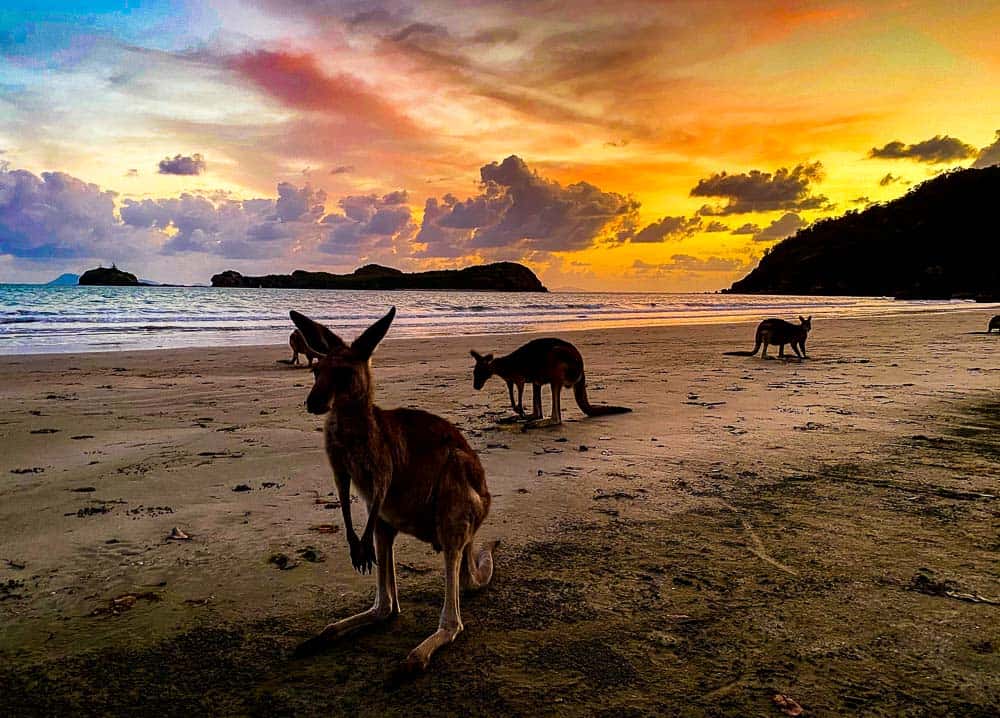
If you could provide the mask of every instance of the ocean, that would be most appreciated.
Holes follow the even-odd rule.
[[[390,337],[467,335],[674,324],[708,324],[777,316],[791,319],[800,314],[831,317],[936,311],[970,306],[970,302],[928,301],[897,301],[885,298],[765,296],[650,293],[534,293],[246,289],[199,287],[59,287],[0,284],[0,355],[285,343],[292,328],[287,312],[293,308],[323,322],[349,339],[395,304],[398,312]]]

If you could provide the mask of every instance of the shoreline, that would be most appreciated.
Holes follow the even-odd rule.
[[[466,631],[412,684],[384,689],[395,664],[435,627],[443,593],[439,555],[409,537],[398,541],[401,618],[308,660],[291,660],[292,648],[332,619],[370,606],[374,580],[351,571],[317,419],[301,408],[312,381],[310,372],[274,362],[288,357],[281,345],[0,357],[3,456],[0,468],[0,688],[13,714],[160,712],[164,714],[406,714],[417,701],[430,715],[460,712],[515,715],[609,711],[757,714],[773,711],[773,694],[790,695],[812,714],[987,713],[999,702],[1000,630],[996,526],[1000,475],[1000,335],[983,336],[988,308],[968,311],[817,320],[804,362],[725,357],[721,352],[752,347],[752,323],[566,331],[584,355],[591,402],[630,405],[633,414],[585,419],[564,391],[564,426],[527,433],[496,421],[509,413],[502,381],[472,390],[469,350],[508,352],[529,337],[524,334],[387,339],[373,358],[377,404],[425,408],[456,423],[482,458],[494,504],[477,541],[502,539],[494,585],[461,601]],[[295,564],[286,571],[269,562],[279,552]],[[174,525],[193,540],[166,540]],[[115,610],[114,599],[132,594],[133,603]]]
[[[612,332],[641,330],[647,328],[691,328],[759,323],[764,311],[755,316],[728,315],[650,320],[630,318],[598,320],[592,325],[569,325],[553,324],[550,328],[519,331],[448,333],[398,337],[388,336],[385,342],[447,340],[465,337],[476,339],[523,337],[526,341],[531,338],[558,333]],[[206,351],[222,348],[240,348],[250,350],[287,346],[287,338],[269,343],[196,344],[179,346],[115,349],[111,348],[89,349],[69,348],[63,351],[9,351],[0,343],[0,362],[24,356],[40,358],[119,354],[123,355],[135,352]],[[831,313],[817,312],[814,317],[821,322],[851,320],[876,320],[881,318],[986,312],[1000,309],[1000,304],[963,303],[954,306],[912,307],[882,315],[872,313],[838,314],[835,309]],[[229,330],[234,334],[256,330]],[[288,333],[294,328],[289,320]]]

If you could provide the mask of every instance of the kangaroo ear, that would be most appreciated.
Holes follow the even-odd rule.
[[[799,320],[801,323],[805,323],[807,320],[801,315],[798,316]]]
[[[811,323],[812,315],[810,315],[806,320],[806,321]]]
[[[375,349],[387,332],[394,318],[396,311],[396,307],[392,306],[387,314],[373,324],[360,335],[351,345],[351,349],[365,359],[369,358],[373,353]]]
[[[291,319],[302,335],[308,347],[314,352],[325,356],[331,351],[345,346],[344,342],[328,328],[292,309],[289,313]]]
[[[470,354],[477,362],[481,361],[483,357],[478,352],[474,350],[470,350]]]

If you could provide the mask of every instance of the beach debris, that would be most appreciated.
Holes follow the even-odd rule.
[[[487,443],[486,448],[489,449],[510,449],[509,445],[501,443]]]
[[[967,602],[991,605],[1000,605],[1000,600],[986,597],[972,593],[959,591],[957,586],[953,581],[935,579],[920,571],[911,580],[909,589],[927,595],[945,597]]]
[[[825,428],[825,425],[815,422],[810,421],[805,424],[800,426],[794,426],[793,429],[797,431],[813,431]]]
[[[246,484],[238,484],[232,488],[232,492],[246,492],[252,490],[250,486]]]
[[[802,715],[804,711],[800,704],[790,697],[784,694],[774,694],[773,699],[774,703],[780,708],[782,712],[789,716],[798,716]]]
[[[403,562],[399,562],[397,565],[400,570],[406,572],[413,574],[424,574],[429,573],[434,570],[430,567]]]
[[[283,553],[276,553],[269,556],[268,563],[275,565],[281,570],[289,570],[298,566],[298,562],[294,561],[290,557]]]
[[[270,481],[266,481],[261,484],[261,488],[268,489],[273,488],[275,489],[280,488],[284,485],[278,482]]]
[[[7,600],[12,600],[21,598],[21,594],[14,592],[16,591],[24,586],[23,581],[13,579],[6,581],[0,581],[0,601]]]
[[[324,555],[318,550],[311,546],[306,547],[298,550],[297,554],[304,560],[311,563],[315,563],[325,561]]]
[[[69,437],[73,440],[83,440],[96,438],[92,435],[86,434],[82,434],[80,435],[76,435]]]
[[[26,564],[21,563],[12,559],[6,559],[6,562],[9,568],[17,570],[22,570],[26,568]]]
[[[579,453],[580,452],[584,452],[589,451],[589,447],[586,445],[581,444],[578,448]]]
[[[531,492],[526,488],[517,488],[516,492],[520,494],[527,494]]]
[[[324,523],[310,526],[308,530],[323,534],[333,534],[339,532],[340,528],[339,526],[334,524]]]
[[[96,488],[92,486],[82,486],[84,487],[79,487],[71,489],[72,492],[85,493],[95,492]]]
[[[175,526],[167,537],[167,540],[186,541],[191,540],[191,537],[182,530]]]
[[[15,468],[10,470],[10,473],[15,474],[29,474],[42,473],[46,470],[41,467],[29,467],[27,468]]]
[[[196,606],[204,606],[211,602],[214,596],[210,596],[200,599],[185,599],[184,602],[185,605]]]
[[[599,488],[595,490],[592,500],[617,499],[635,499],[636,495],[622,490],[608,491]]]
[[[202,457],[217,458],[232,458],[234,459],[243,457],[243,452],[231,452],[227,450],[221,451],[203,451],[198,453],[198,456]]]
[[[108,605],[96,608],[91,612],[90,616],[118,615],[131,609],[140,600],[146,600],[151,602],[155,602],[161,600],[160,596],[153,591],[140,593],[127,593],[110,599]]]
[[[553,440],[557,443],[563,443],[568,442],[568,438],[564,437],[560,437]]]
[[[32,430],[29,432],[32,434],[52,434],[57,433],[61,430],[52,428],[42,428],[38,429]]]
[[[102,505],[84,507],[75,512],[64,513],[65,516],[76,516],[82,518],[96,515],[109,513],[111,510],[107,505],[101,504]]]

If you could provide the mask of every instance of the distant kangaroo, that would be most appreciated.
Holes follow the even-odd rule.
[[[454,640],[463,629],[459,605],[459,588],[475,589],[489,585],[493,574],[493,554],[497,541],[474,555],[473,540],[490,507],[491,499],[480,460],[456,427],[440,417],[415,409],[384,410],[373,404],[374,386],[369,359],[394,319],[395,307],[348,345],[326,327],[295,311],[289,313],[311,350],[321,357],[313,370],[316,379],[305,403],[312,414],[327,414],[325,426],[326,453],[334,473],[352,564],[362,574],[377,568],[377,587],[373,608],[328,625],[322,633],[299,646],[298,655],[308,654],[360,627],[392,619],[400,613],[392,542],[400,530],[444,552],[445,598],[438,630],[411,651],[403,667],[410,671],[426,669],[433,652]],[[352,483],[365,502],[369,513],[360,539],[352,526],[350,490]]]
[[[800,324],[796,325],[786,321],[774,318],[763,320],[756,328],[755,345],[752,351],[743,351],[725,352],[726,355],[735,356],[753,356],[763,347],[761,358],[767,358],[767,349],[770,344],[779,345],[778,357],[784,357],[784,348],[786,344],[790,344],[798,357],[806,358],[805,342],[811,329],[811,316],[807,318],[799,316]]]
[[[479,391],[493,374],[501,377],[507,384],[512,408],[519,416],[524,417],[523,400],[523,389],[526,382],[533,385],[533,411],[525,428],[534,428],[561,424],[561,410],[560,395],[563,388],[573,388],[576,401],[581,410],[589,417],[631,412],[629,408],[614,406],[591,406],[587,395],[583,359],[576,347],[565,341],[553,338],[545,338],[531,341],[506,356],[495,358],[492,354],[482,355],[473,350],[469,350],[475,360],[474,375],[474,388]],[[548,383],[552,391],[552,417],[542,420],[541,386]],[[518,401],[514,401],[514,387],[518,388]]]
[[[988,333],[992,332],[993,329],[997,329],[1000,334],[1000,315],[993,316],[988,325]]]
[[[310,349],[301,332],[297,328],[289,335],[289,344],[293,352],[293,356],[289,363],[293,365],[299,365],[299,353],[304,354],[307,359],[307,366],[311,367],[313,360],[321,358],[321,355]]]

